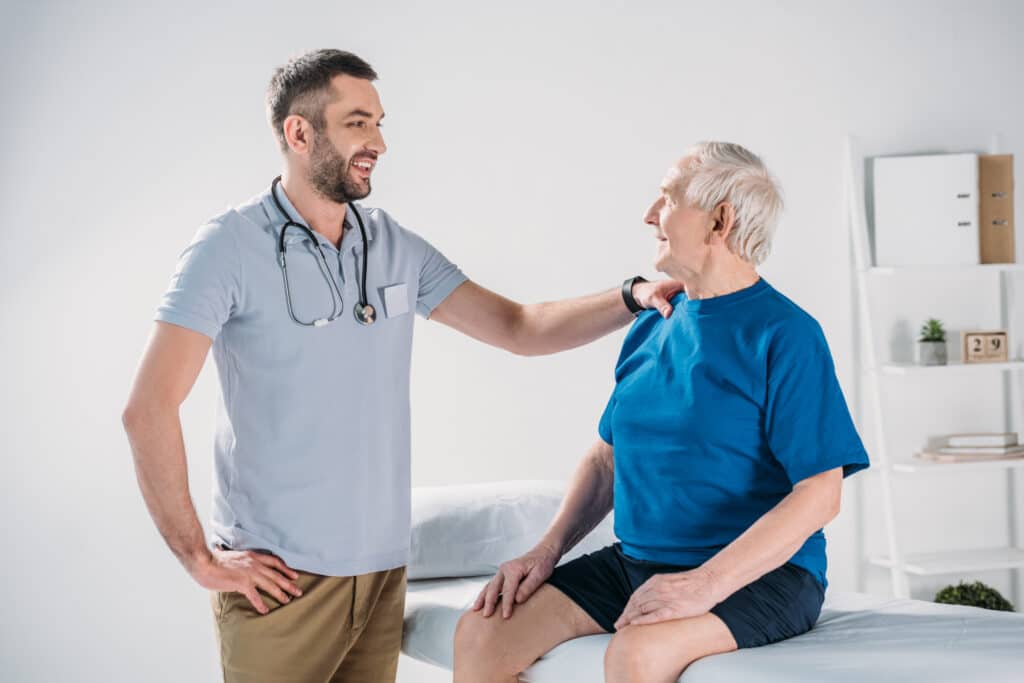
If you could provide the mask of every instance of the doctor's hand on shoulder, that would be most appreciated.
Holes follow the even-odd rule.
[[[260,595],[259,591],[266,593],[283,605],[290,602],[292,596],[299,597],[303,593],[293,581],[298,578],[298,574],[275,555],[252,551],[238,551],[214,548],[209,556],[195,563],[188,571],[203,588],[220,592],[236,592],[245,596],[257,612],[264,615],[270,611]]]
[[[518,558],[503,563],[496,574],[481,592],[473,604],[472,610],[477,611],[483,608],[483,616],[487,618],[494,614],[500,596],[502,616],[507,619],[512,615],[514,605],[523,603],[550,577],[561,555],[553,548],[545,545],[539,545]]]
[[[673,308],[670,302],[671,298],[684,289],[684,284],[674,280],[660,280],[656,281],[636,281],[632,287],[632,294],[637,303],[644,309],[657,309],[663,318],[668,318],[671,314]]]

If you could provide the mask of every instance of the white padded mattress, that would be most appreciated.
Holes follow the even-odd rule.
[[[840,682],[861,683],[881,681],[1024,683],[1024,615],[945,605],[915,600],[892,600],[856,593],[828,592],[818,625],[807,634],[773,645],[709,657],[694,663],[679,680],[684,683],[739,681],[774,682]],[[467,609],[489,577],[409,581],[402,652],[416,659],[452,669],[454,630],[461,613]],[[611,635],[594,635],[563,643],[531,666],[520,678],[531,683],[602,683],[603,654]]]

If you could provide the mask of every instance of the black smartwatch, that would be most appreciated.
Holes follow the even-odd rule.
[[[633,296],[632,289],[635,283],[640,282],[647,282],[647,280],[641,276],[635,276],[624,281],[621,291],[624,302],[627,308],[635,315],[644,310],[644,307],[640,306]]]

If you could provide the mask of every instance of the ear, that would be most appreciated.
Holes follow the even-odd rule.
[[[312,141],[313,130],[310,122],[300,115],[296,114],[292,114],[285,118],[282,126],[285,139],[290,149],[297,154],[305,154],[309,152]]]
[[[713,231],[718,233],[718,237],[724,241],[728,236],[735,225],[735,208],[728,202],[720,202],[712,212],[712,217],[714,224]]]

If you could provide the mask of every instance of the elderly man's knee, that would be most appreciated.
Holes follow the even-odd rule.
[[[661,678],[666,673],[657,669],[658,658],[654,641],[644,636],[641,627],[632,626],[620,630],[614,635],[605,652],[604,663],[606,681],[644,681]]]
[[[500,614],[487,618],[483,617],[481,612],[475,611],[467,611],[460,618],[456,627],[454,647],[457,659],[472,660],[476,661],[484,660],[493,665],[500,665],[502,659],[501,655],[507,644],[503,644],[500,632],[502,621]]]
[[[466,611],[459,619],[456,626],[454,643],[456,652],[462,652],[469,653],[477,651],[480,647],[484,634],[485,629],[481,628],[480,622],[483,621],[478,612]]]

